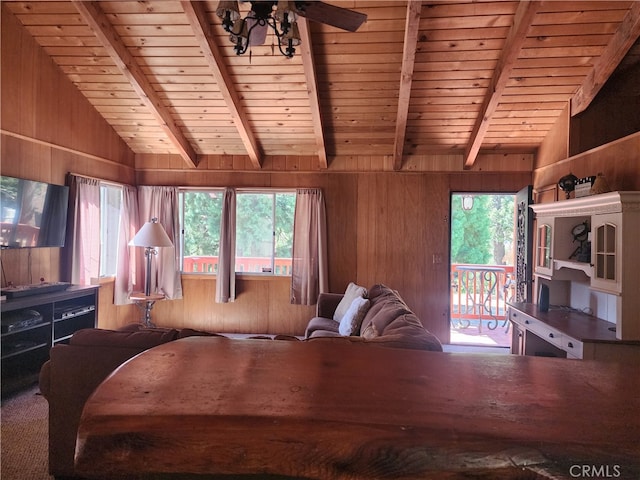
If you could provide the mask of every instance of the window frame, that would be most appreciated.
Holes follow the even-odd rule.
[[[275,239],[276,233],[276,199],[275,195],[280,194],[293,194],[295,198],[296,189],[288,188],[240,188],[236,189],[236,215],[237,213],[237,204],[238,196],[244,194],[269,194],[273,196],[272,207],[272,215],[273,225],[271,239],[271,272],[247,272],[235,270],[236,276],[248,277],[252,276],[263,277],[291,277],[291,273],[283,274],[276,273],[276,243]],[[291,232],[293,236],[294,227],[292,223],[292,228]],[[295,214],[295,202],[294,204],[294,216]],[[237,258],[237,248],[236,246],[236,260]],[[291,260],[293,263],[293,251]],[[237,233],[237,223],[236,225],[236,235]]]
[[[276,203],[276,194],[291,194],[295,196],[296,192],[296,188],[269,188],[252,187],[248,188],[236,188],[236,216],[237,210],[238,197],[243,194],[272,195],[272,216],[273,224],[271,240],[271,272],[259,272],[235,271],[235,276],[248,277],[291,277],[291,272],[285,273],[276,273],[276,243],[275,239],[277,222],[276,215],[277,204]],[[179,187],[179,206],[180,242],[179,247],[181,275],[201,275],[217,277],[217,268],[210,272],[188,271],[184,271],[184,263],[185,253],[184,249],[185,233],[185,207],[184,194],[191,192],[223,192],[225,187]],[[236,222],[236,235],[238,231]],[[293,224],[291,234],[293,235]],[[236,259],[238,258],[236,250]],[[293,261],[293,255],[290,260]]]
[[[198,275],[217,276],[217,271],[208,272],[188,271],[184,270],[185,250],[185,202],[184,195],[187,193],[210,193],[214,192],[224,195],[224,191],[225,187],[203,187],[194,186],[190,187],[180,187],[178,191],[179,230],[180,234],[179,250],[180,262],[180,275]]]
[[[100,192],[100,241],[99,278],[104,279],[115,278],[117,274],[118,260],[119,254],[118,241],[112,242],[107,241],[107,238],[110,238],[112,234],[108,231],[104,231],[106,220],[108,216],[108,212],[103,203],[105,189],[114,189],[118,191],[120,199],[120,204],[117,219],[117,225],[115,239],[119,238],[121,224],[123,203],[124,185],[101,180],[98,180]],[[109,262],[104,261],[108,257],[105,246],[107,245],[115,245],[114,266],[114,273],[105,273],[104,265]]]

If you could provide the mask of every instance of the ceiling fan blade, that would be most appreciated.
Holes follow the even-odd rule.
[[[339,28],[347,31],[354,32],[366,21],[367,15],[359,12],[319,1],[296,1],[295,4],[299,14],[307,19]]]

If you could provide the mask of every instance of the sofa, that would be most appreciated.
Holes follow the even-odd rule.
[[[76,331],[67,344],[57,344],[51,348],[49,360],[41,368],[39,380],[40,391],[49,403],[49,473],[57,478],[74,477],[74,458],[77,433],[81,415],[85,402],[97,386],[113,371],[125,361],[150,348],[181,338],[194,335],[215,335],[188,329],[146,328],[139,324],[132,324],[117,330],[110,330],[89,328]]]
[[[442,351],[442,345],[436,336],[429,332],[396,291],[382,284],[376,284],[368,290],[351,282],[344,293],[321,293],[318,299],[315,317],[310,320],[305,331],[305,338],[309,341],[331,338],[354,342],[361,342],[397,348],[407,348],[434,351]]]

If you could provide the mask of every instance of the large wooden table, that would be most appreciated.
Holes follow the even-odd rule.
[[[211,337],[191,337],[153,348],[125,363],[100,385],[85,406],[79,431],[76,459],[77,470],[91,478],[132,478],[157,475],[185,478],[185,474],[227,474],[286,475],[298,478],[343,479],[467,478],[467,474],[485,472],[485,478],[542,478],[526,470],[552,474],[557,478],[571,478],[584,465],[606,468],[616,478],[640,478],[640,367],[624,364],[501,355],[448,354],[319,341],[239,340]]]

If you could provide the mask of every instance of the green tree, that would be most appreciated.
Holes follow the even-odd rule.
[[[453,195],[452,200],[452,218],[451,259],[452,263],[489,264],[501,265],[513,262],[510,254],[512,250],[514,219],[514,196],[509,195],[482,194],[484,195],[473,195],[473,207],[469,210],[462,210],[462,195]]]
[[[215,191],[201,192],[184,192],[184,256],[215,256],[219,255],[220,237],[220,227],[223,192]]]
[[[453,195],[452,200],[452,215],[451,262],[458,264],[488,264],[492,257],[490,249],[491,234],[490,229],[490,220],[487,211],[488,197],[484,195],[478,195],[474,196],[473,208],[469,210],[462,210],[462,195]]]
[[[296,196],[294,193],[286,193],[284,194],[276,194],[276,217],[275,240],[275,255],[279,258],[292,258],[294,216],[295,212]]]
[[[513,264],[512,251],[514,228],[514,195],[490,195],[490,206],[488,213],[490,219],[491,233],[493,248],[492,252],[493,256],[493,263],[497,265]]]
[[[237,196],[236,221],[237,225],[236,254],[240,257],[270,257],[275,250],[275,257],[291,258],[292,254],[293,236],[293,221],[295,209],[295,193],[276,193],[272,194],[258,193],[254,194],[242,193]]]
[[[236,255],[239,257],[269,257],[272,253],[273,217],[273,200],[271,195],[247,193],[242,193],[237,195],[236,202]]]

